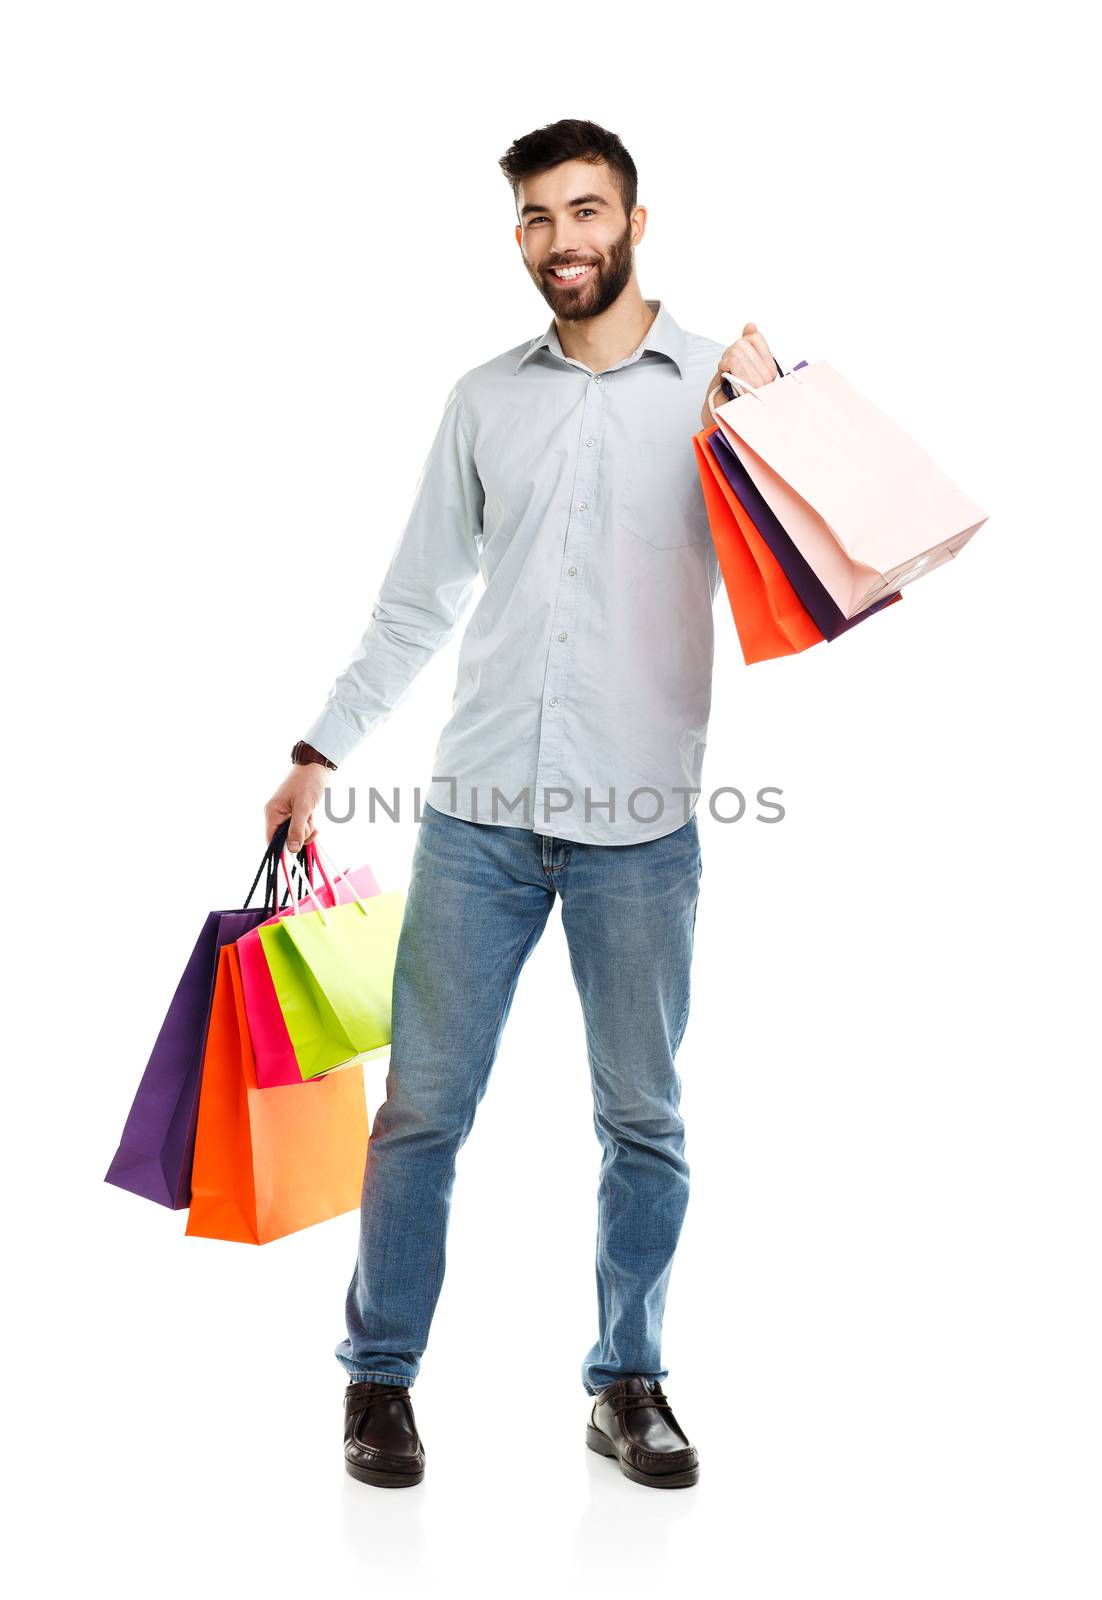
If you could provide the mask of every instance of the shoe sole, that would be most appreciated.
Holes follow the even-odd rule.
[[[699,1479],[699,1465],[678,1472],[660,1475],[644,1473],[624,1460],[611,1440],[602,1432],[591,1424],[587,1424],[586,1445],[597,1454],[617,1460],[621,1472],[632,1481],[648,1486],[663,1488],[675,1488],[695,1485]]]
[[[397,1488],[416,1485],[423,1480],[425,1473],[424,1467],[412,1474],[402,1474],[363,1467],[345,1459],[346,1471],[357,1480],[374,1486],[388,1488]]]

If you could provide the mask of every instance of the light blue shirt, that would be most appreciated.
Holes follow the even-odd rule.
[[[721,582],[691,441],[725,344],[682,330],[661,301],[650,301],[657,314],[642,342],[629,356],[599,373],[563,353],[555,327],[465,373],[452,389],[360,646],[304,738],[338,764],[400,703],[417,673],[454,632],[481,578],[483,586],[461,641],[452,713],[439,738],[426,797],[438,810],[473,821],[517,827],[569,841],[621,846],[657,838],[683,825],[696,809],[709,718],[713,654],[713,602]]]

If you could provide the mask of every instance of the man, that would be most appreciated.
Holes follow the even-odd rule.
[[[686,1023],[701,861],[695,809],[710,706],[713,602],[720,579],[689,439],[709,419],[707,397],[725,370],[759,386],[779,370],[752,323],[731,347],[681,330],[663,302],[642,299],[633,256],[646,230],[634,163],[618,137],[591,122],[567,118],[519,139],[499,162],[514,191],[520,259],[555,315],[546,333],[469,371],[454,385],[359,651],[293,754],[293,769],[266,808],[267,837],[289,816],[291,851],[311,836],[328,774],[400,701],[422,665],[452,634],[480,575],[486,583],[462,640],[453,713],[440,738],[415,851],[394,976],[392,1045],[386,1099],[374,1119],[365,1174],[358,1259],[346,1301],[347,1337],[335,1351],[347,1374],[344,1459],[353,1477],[387,1488],[421,1482],[425,1461],[410,1399],[443,1279],[454,1165],[486,1086],[522,966],[541,935],[557,893],[586,1027],[600,1161],[596,1263],[599,1333],[580,1370],[591,1405],[586,1441],[635,1482],[665,1489],[697,1482],[699,1459],[664,1395],[660,1343],[666,1290],[690,1189],[675,1059]]]

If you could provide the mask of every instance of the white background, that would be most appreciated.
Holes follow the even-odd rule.
[[[1093,64],[1071,6],[465,7],[192,3],[6,6],[0,47],[3,247],[3,458],[9,928],[4,1181],[8,1465],[20,1481],[26,1593],[89,1586],[129,1595],[612,1591],[765,1597],[1096,1596],[1099,1590],[1100,1327],[1096,923],[1097,317]],[[597,1161],[583,1034],[557,909],[524,974],[485,1102],[458,1169],[444,1289],[415,1398],[429,1469],[421,1488],[387,1495],[343,1474],[338,1339],[357,1234],[354,1214],[261,1249],[187,1239],[176,1216],[101,1182],[175,980],[208,908],[239,903],[262,849],[262,806],[362,631],[450,385],[466,369],[543,330],[551,315],[520,264],[500,155],[523,132],[574,114],[614,128],[634,155],[650,223],[636,257],[641,287],[689,329],[729,341],[754,319],[785,363],[829,358],[920,440],[991,518],[959,560],[908,590],[903,604],[830,647],[747,670],[722,595],[705,787],[781,785],[789,812],[781,826],[701,820],[704,867],[691,1017],[679,1061],[693,1190],[670,1290],[663,1349],[675,1411],[702,1454],[699,1486],[659,1496],[586,1449],[579,1365],[597,1330],[593,1264]],[[455,676],[454,640],[335,785],[425,786]],[[359,818],[326,834],[335,853],[403,889],[416,828]]]

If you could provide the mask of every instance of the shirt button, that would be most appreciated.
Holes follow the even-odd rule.
[[[572,576],[576,575],[577,569],[576,567],[572,566],[568,568],[568,575]]]
[[[602,376],[599,374],[594,374],[594,382],[599,383],[602,381]]]
[[[587,508],[587,503],[583,501],[578,504],[578,509],[581,511],[585,511]]]
[[[566,632],[560,632],[557,639],[561,642],[564,642],[567,638]]]
[[[557,697],[550,697],[548,704],[553,707],[557,705],[558,701]]]
[[[585,441],[585,445],[588,447],[593,445],[595,439],[591,438],[587,438]]]

